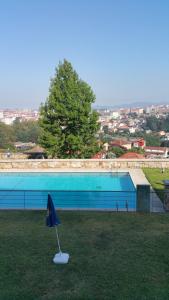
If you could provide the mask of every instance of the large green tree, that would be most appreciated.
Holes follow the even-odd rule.
[[[92,111],[91,105],[95,100],[95,96],[92,90],[88,84],[81,80],[69,61],[64,60],[64,62],[59,64],[58,69],[57,67],[55,76],[51,81],[49,92],[49,95],[45,103],[41,105],[39,123],[42,130],[39,142],[46,150],[49,156],[61,158],[90,158],[98,150],[98,146],[96,138],[96,134],[99,128],[98,115],[95,111]]]

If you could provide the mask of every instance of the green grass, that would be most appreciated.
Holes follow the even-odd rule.
[[[152,186],[153,188],[157,193],[163,202],[164,192],[164,185],[162,181],[168,179],[169,179],[169,170],[167,169],[165,169],[163,173],[162,173],[161,169],[157,168],[151,168],[153,169],[145,168],[143,170],[146,177]]]
[[[52,259],[56,251],[55,230],[44,225],[46,212],[34,211],[0,211],[0,300],[7,300],[92,300],[99,300],[113,299],[124,300],[169,299],[169,214],[149,214],[86,212],[60,212],[59,214],[62,224],[59,228],[62,249],[70,253],[70,262],[66,265],[54,265]]]

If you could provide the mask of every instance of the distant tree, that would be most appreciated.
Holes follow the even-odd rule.
[[[125,153],[127,152],[123,149],[119,147],[112,147],[110,151],[114,153],[116,156],[117,157],[119,157]]]
[[[159,131],[160,126],[159,124],[159,120],[154,116],[149,116],[151,117],[147,117],[146,120],[146,128],[156,132]]]
[[[131,112],[127,115],[130,117],[134,119],[137,118],[138,114],[135,112]]]
[[[14,140],[15,142],[15,136],[13,128],[9,125],[3,124],[5,123],[0,122],[0,148],[4,149],[8,148],[12,148],[13,146]]]
[[[116,154],[110,151],[108,151],[106,155],[107,160],[108,159],[112,159],[116,158]]]
[[[164,120],[164,125],[162,130],[164,130],[168,132],[169,132],[169,113]]]
[[[160,146],[163,147],[169,147],[169,141],[167,139],[166,141],[162,141]]]
[[[138,131],[134,133],[133,133],[130,134],[130,138],[131,137],[134,138],[132,137],[138,138],[142,138],[140,137],[144,138],[145,134],[143,131]]]
[[[109,129],[107,125],[105,125],[104,127],[103,125],[103,130],[105,134],[109,134]]]
[[[146,146],[160,146],[161,143],[160,138],[158,135],[148,134],[147,133],[144,137],[146,141]]]
[[[59,64],[54,78],[52,79],[49,91],[49,95],[45,103],[41,105],[39,123],[42,130],[39,142],[46,150],[49,156],[61,158],[90,158],[99,150],[96,135],[100,126],[98,122],[98,114],[91,109],[91,105],[95,100],[95,96],[89,85],[80,79],[70,62],[64,60],[64,62]]]
[[[37,143],[40,135],[40,129],[39,125],[37,121],[19,121],[21,120],[17,118],[13,123],[13,125],[12,126],[15,133],[15,139],[16,141],[27,142],[32,142]]]
[[[112,136],[109,134],[104,134],[102,137],[103,144],[104,143],[108,143],[112,140]]]
[[[146,119],[146,123],[145,125],[147,129],[150,129],[155,132],[163,130],[165,131],[169,131],[169,114],[164,117],[163,115],[160,119],[155,116],[151,116],[147,118]]]

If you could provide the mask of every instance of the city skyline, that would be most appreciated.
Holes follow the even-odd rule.
[[[50,79],[54,76],[55,68],[64,58],[69,60],[81,78],[91,86],[96,96],[96,105],[115,105],[136,102],[169,103],[169,89],[168,85],[169,79],[169,2],[164,0],[159,2],[147,1],[136,2],[131,0],[111,1],[91,1],[80,2],[75,0],[58,2],[52,1],[43,1],[37,0],[35,4],[33,0],[26,2],[8,0],[1,4],[0,16],[1,44],[0,52],[1,62],[1,70],[0,108],[14,108],[19,107],[38,108],[41,102],[45,101],[48,94]]]

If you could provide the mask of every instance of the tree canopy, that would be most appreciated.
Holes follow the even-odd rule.
[[[32,142],[36,143],[38,142],[38,138],[40,134],[40,130],[38,122],[36,121],[28,120],[30,121],[21,121],[17,118],[11,125],[7,125],[1,122],[0,123],[0,148],[3,149],[8,149],[6,148],[14,149],[14,143],[17,142]]]
[[[89,158],[98,151],[98,145],[96,137],[96,134],[99,128],[98,115],[94,110],[93,112],[91,106],[95,100],[95,96],[91,88],[87,83],[80,79],[70,62],[64,60],[56,69],[55,77],[52,79],[49,91],[49,95],[45,103],[41,105],[40,112],[40,118],[39,123],[42,130],[39,142],[46,150],[49,156],[61,158]]]
[[[161,143],[160,138],[158,135],[152,134],[146,134],[144,137],[146,141],[146,145],[149,146],[160,146]]]
[[[39,125],[37,121],[31,121],[33,120],[27,121],[28,120],[22,121],[21,121],[18,119],[16,119],[13,123],[13,125],[12,126],[15,133],[15,139],[16,141],[25,142],[32,142],[37,143],[40,134],[40,130]]]
[[[111,148],[111,152],[114,153],[117,158],[124,154],[126,151],[123,149],[119,147],[114,146],[114,147]]]
[[[5,148],[9,148],[13,147],[13,143],[15,140],[15,136],[14,131],[12,127],[12,126],[4,124],[5,123],[0,122],[0,148],[5,149]]]
[[[158,118],[155,116],[150,116],[146,118],[146,128],[156,132],[159,131],[163,130],[165,131],[169,131],[169,115],[168,113],[165,117],[161,116],[162,117]]]

